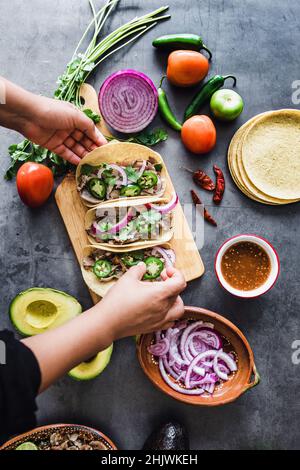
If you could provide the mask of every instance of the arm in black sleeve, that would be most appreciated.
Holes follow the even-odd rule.
[[[21,342],[15,339],[12,333],[7,330],[0,332],[0,348],[2,353],[0,359],[0,442],[3,442],[13,435],[21,433],[34,427],[36,423],[35,417],[36,405],[35,400],[40,386],[41,378],[40,369],[37,360],[31,350]]]

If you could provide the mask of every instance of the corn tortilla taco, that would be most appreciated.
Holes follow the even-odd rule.
[[[138,144],[128,143],[112,142],[93,151],[83,158],[76,171],[76,180],[77,188],[84,203],[89,207],[93,207],[101,203],[115,201],[121,198],[128,197],[161,197],[165,193],[166,187],[166,169],[163,161],[160,155],[147,147]]]
[[[152,247],[147,247],[137,250],[133,248],[128,248],[126,252],[121,252],[114,248],[105,249],[93,246],[84,247],[81,267],[83,278],[89,289],[98,295],[103,297],[114,284],[133,266],[142,261],[146,264],[147,270],[143,280],[148,282],[155,281],[162,281],[161,274],[165,268],[175,265],[176,259],[175,253],[171,248],[169,243]]]
[[[132,199],[120,200],[116,202],[101,204],[87,211],[85,219],[85,226],[88,236],[89,242],[93,245],[108,247],[117,247],[122,251],[126,250],[128,246],[141,247],[168,242],[173,236],[174,218],[174,214],[173,210],[176,206],[178,202],[178,197],[175,193],[170,202],[162,198],[156,200],[152,198],[144,199]]]

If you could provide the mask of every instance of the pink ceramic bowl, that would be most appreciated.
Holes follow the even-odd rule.
[[[218,250],[215,260],[215,271],[219,282],[223,288],[235,296],[243,298],[253,298],[261,296],[271,289],[275,284],[279,275],[280,269],[280,264],[278,255],[274,247],[265,239],[259,236],[251,234],[242,234],[233,237],[224,242]],[[247,241],[255,243],[263,248],[270,258],[271,264],[271,271],[269,276],[265,283],[256,289],[248,291],[244,291],[236,289],[227,282],[224,277],[221,270],[221,261],[224,254],[229,247],[239,242],[245,242]]]

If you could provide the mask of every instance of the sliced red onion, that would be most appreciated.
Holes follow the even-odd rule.
[[[162,214],[166,214],[170,212],[175,208],[179,201],[178,195],[175,192],[171,200],[168,204],[164,205],[159,205],[150,203],[145,205],[149,209],[153,209],[161,213]]]
[[[163,361],[163,365],[167,373],[177,381],[178,381],[179,377],[180,374],[173,369],[169,364],[165,356],[161,358],[159,358],[159,362],[161,360]]]
[[[164,248],[160,247],[154,247],[152,251],[152,254],[154,257],[157,253],[158,254],[164,258],[165,263],[166,268],[171,267],[175,264],[171,261],[175,258],[175,254],[173,250],[165,250]],[[170,252],[174,253],[174,256],[172,256],[172,259],[169,253]]]
[[[215,384],[205,384],[207,385],[203,385],[202,387],[205,391],[211,395],[212,395],[215,389]]]
[[[203,328],[198,334],[199,338],[200,338],[207,344],[212,348],[216,349],[220,349],[222,346],[222,340],[219,334],[212,329],[208,328]]]
[[[193,357],[197,356],[197,355],[210,349],[209,346],[200,338],[199,340],[199,333],[201,332],[195,332],[190,335],[188,339],[189,343],[189,347]]]
[[[163,338],[165,339],[162,339],[158,342],[154,344],[149,346],[148,349],[149,353],[155,355],[153,356],[160,357],[166,355],[169,350],[170,344],[169,340],[167,338]]]
[[[128,179],[125,169],[120,166],[116,164],[110,164],[105,167],[100,169],[98,172],[98,178],[101,178],[103,172],[109,168],[110,168],[118,172],[120,175],[122,179],[121,181],[120,179],[120,184],[126,186],[128,183]]]
[[[186,361],[190,362],[187,357],[185,353],[185,344],[187,340],[188,337],[192,331],[196,329],[200,326],[204,324],[203,323],[202,321],[198,321],[191,324],[185,329],[181,337],[180,344],[180,351],[182,356]]]
[[[191,381],[191,376],[194,371],[194,367],[197,366],[202,359],[206,359],[208,357],[215,357],[215,356],[217,353],[217,351],[213,350],[209,350],[196,356],[190,364],[188,368],[187,373],[185,379],[185,385],[187,389],[191,388],[190,379]]]
[[[104,233],[100,228],[97,222],[95,220],[92,225],[90,229],[92,235],[95,236],[99,236],[97,235],[101,236]]]
[[[217,374],[206,374],[205,376],[200,379],[196,381],[192,380],[190,382],[192,387],[193,386],[197,386],[201,385],[202,386],[209,385],[213,384],[214,386],[219,380],[219,376],[218,378]]]
[[[156,195],[161,195],[164,191],[163,185],[163,181],[161,177],[159,176],[157,176],[158,180],[155,189],[156,187],[155,192]]]
[[[108,77],[104,82],[100,90],[99,97],[99,104],[101,112],[106,123],[116,130],[125,133],[134,133],[139,132],[146,128],[152,121],[157,113],[158,107],[158,95],[157,90],[151,79],[144,74],[134,70],[129,69],[117,72]]]
[[[161,332],[162,331],[157,331],[155,334],[155,338],[156,342],[158,342],[162,339]]]
[[[221,369],[218,363],[218,362],[220,351],[216,354],[216,355],[213,362],[213,368],[215,372],[221,380],[227,381],[228,379],[228,374],[224,373]]]
[[[234,359],[228,354],[221,350],[221,351],[218,352],[218,360],[221,359],[226,365],[230,370],[232,372],[238,371],[237,370],[237,365]]]
[[[203,367],[195,366],[194,368],[194,372],[198,375],[203,377],[205,376],[205,372],[206,372],[204,368]]]
[[[175,364],[173,363],[177,363],[181,366],[185,364],[188,365],[188,362],[183,360],[179,353],[178,348],[177,341],[181,330],[178,326],[178,328],[175,328],[173,334],[170,332],[169,336],[170,340],[169,359],[170,366],[171,365]],[[171,330],[173,329],[168,329]]]
[[[121,230],[125,227],[126,227],[128,223],[132,220],[133,216],[133,214],[131,209],[130,207],[125,217],[115,225],[107,231],[107,233],[114,234],[118,233]]]
[[[165,369],[164,364],[162,359],[160,357],[159,362],[159,368],[162,376],[166,383],[174,390],[180,393],[188,395],[200,395],[204,393],[204,391],[202,388],[198,388],[190,390],[185,389],[179,385],[173,382],[169,377]]]
[[[170,259],[173,265],[175,264],[176,260],[176,255],[174,250],[170,249],[166,249],[165,251],[167,255]]]
[[[138,177],[140,178],[143,174],[146,168],[147,164],[147,160],[143,160],[142,165],[139,171],[138,172]]]

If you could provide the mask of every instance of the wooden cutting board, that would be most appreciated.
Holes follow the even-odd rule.
[[[84,226],[84,222],[85,214],[88,209],[84,206],[78,193],[76,186],[75,176],[71,174],[66,176],[58,188],[55,195],[56,202],[62,217],[71,241],[74,250],[79,263],[81,264],[83,248],[89,244]],[[176,267],[182,271],[187,282],[202,276],[204,272],[204,266],[181,206],[179,203],[175,210],[175,232],[181,235],[181,237],[174,237],[170,243],[176,254]],[[84,85],[81,90],[81,95],[84,100],[84,108],[89,108],[100,115],[97,94],[93,87],[89,85]],[[105,136],[112,136],[102,118],[98,126],[97,126]],[[90,291],[93,302],[97,303],[100,299],[97,295]]]

